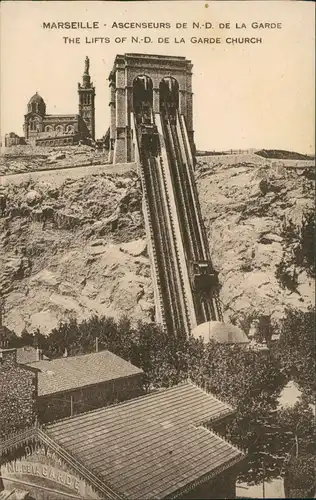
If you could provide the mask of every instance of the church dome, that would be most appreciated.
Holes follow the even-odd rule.
[[[28,113],[36,113],[40,115],[45,115],[46,111],[46,105],[44,99],[36,92],[31,98],[28,103]]]
[[[29,104],[34,103],[43,103],[45,102],[43,98],[36,92],[30,99],[29,102]]]
[[[201,324],[197,326],[193,329],[192,334],[194,338],[198,338],[202,337],[203,341],[206,343],[212,340],[217,343],[226,344],[248,344],[249,340],[246,334],[238,327],[234,325],[222,322],[216,321],[210,321]]]

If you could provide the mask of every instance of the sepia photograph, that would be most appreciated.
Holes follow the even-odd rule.
[[[315,392],[315,6],[310,2],[275,1],[130,1],[2,1],[1,9],[0,287],[0,500],[186,500],[286,498],[316,498]]]

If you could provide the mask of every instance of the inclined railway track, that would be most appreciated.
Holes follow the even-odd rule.
[[[168,332],[178,335],[187,335],[196,324],[211,320],[223,320],[216,286],[207,296],[196,291],[190,278],[190,267],[192,263],[207,262],[212,270],[209,250],[194,178],[192,157],[184,120],[180,114],[170,117],[167,106],[163,114],[152,114],[151,124],[147,130],[138,117],[134,116],[135,127],[140,164],[140,175],[143,188],[145,217],[151,244],[156,291],[154,296],[158,297],[161,322]]]
[[[174,239],[174,230],[173,230],[167,191],[162,163],[162,159],[154,155],[146,148],[141,148],[141,174],[149,202],[147,206],[148,214],[148,218],[151,222],[153,246],[155,249],[155,265],[159,282],[159,293],[162,303],[162,308],[164,312],[163,322],[168,331],[173,331],[179,334],[187,333],[185,318],[183,311],[181,292],[180,273],[180,269],[176,245]]]
[[[164,165],[163,159],[161,153],[161,144],[159,144],[159,171],[162,177],[163,187],[163,193],[164,203],[168,213],[168,224],[171,237],[171,251],[175,266],[175,275],[177,287],[176,293],[179,301],[179,311],[181,320],[181,328],[183,332],[187,333],[185,329],[190,327],[190,321],[186,296],[184,288],[184,281],[183,272],[181,264],[181,260],[179,254],[179,250],[177,242],[176,233],[172,212],[171,202],[171,198],[166,177],[166,166],[168,169],[168,166]]]
[[[153,269],[154,280],[156,281],[156,285],[158,305],[159,311],[158,316],[163,326],[166,326],[166,321],[164,305],[163,301],[161,280],[160,279],[159,266],[157,254],[157,250],[155,244],[155,237],[152,220],[150,212],[149,199],[150,201],[145,174],[145,170],[144,166],[141,162],[139,171],[143,193],[143,208],[145,219],[146,229],[149,234],[150,246],[151,246],[152,260],[151,265]],[[140,152],[139,139],[136,133],[136,144],[135,144]],[[135,120],[135,131],[136,129],[136,118]]]
[[[198,196],[196,186],[193,177],[193,170],[190,161],[184,138],[184,132],[181,126],[180,116],[178,114],[177,125],[172,123],[169,114],[165,118],[165,135],[168,148],[169,156],[174,188],[177,193],[177,210],[182,223],[181,225],[183,236],[185,243],[187,262],[194,261],[210,261],[207,239],[203,225],[203,220],[198,201]],[[199,294],[193,294],[197,319],[198,323],[213,319],[222,320],[221,310],[217,291],[214,289],[208,300],[202,300]]]

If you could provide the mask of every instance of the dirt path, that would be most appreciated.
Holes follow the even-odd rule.
[[[105,173],[110,174],[123,174],[132,171],[136,171],[136,163],[126,163],[128,164],[103,165],[99,165],[54,169],[44,170],[26,173],[4,175],[0,177],[0,185],[15,184],[19,184],[28,180],[38,181],[39,180],[52,182],[56,185],[60,185],[64,182],[66,178],[78,178],[93,174]]]

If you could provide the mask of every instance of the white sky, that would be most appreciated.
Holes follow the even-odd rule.
[[[194,118],[195,139],[198,149],[261,148],[277,148],[309,153],[314,152],[315,99],[314,94],[315,77],[314,56],[315,28],[313,2],[269,1],[215,1],[209,3],[197,1],[155,2],[97,2],[91,1],[47,2],[9,1],[1,4],[1,133],[14,132],[22,135],[22,126],[28,100],[37,90],[46,102],[48,113],[78,113],[77,82],[81,80],[86,55],[90,56],[90,73],[96,88],[96,136],[101,137],[109,126],[108,91],[107,79],[116,54],[128,52],[180,55],[192,60],[193,66]],[[186,22],[191,26],[192,21],[213,22],[215,29],[158,30],[116,30],[109,27],[113,21],[125,21]],[[102,28],[98,30],[45,30],[41,27],[42,21],[99,21]],[[114,37],[125,36],[129,39],[132,35],[157,37],[170,36],[170,44],[114,43]],[[225,37],[252,37],[263,37],[263,44],[231,45],[225,43]],[[222,45],[190,44],[190,36],[211,37],[222,37]],[[282,30],[256,30],[249,26],[253,22],[282,22]],[[111,37],[111,44],[84,44],[85,36]],[[83,40],[77,45],[65,45],[62,36],[79,36]],[[230,22],[233,29],[221,31],[217,25],[221,22]],[[185,44],[174,44],[174,36],[187,39]],[[235,22],[247,24],[247,30],[235,29]]]

